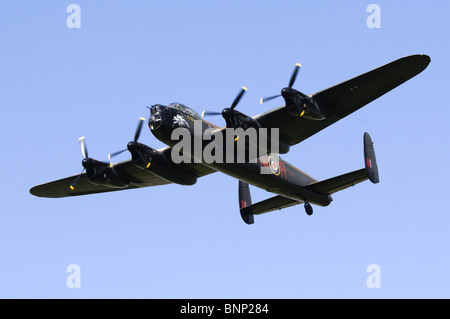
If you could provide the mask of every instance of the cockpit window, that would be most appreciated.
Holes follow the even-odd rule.
[[[197,119],[201,119],[200,115],[196,112],[190,108],[180,103],[175,102],[168,105],[168,106],[179,110]]]

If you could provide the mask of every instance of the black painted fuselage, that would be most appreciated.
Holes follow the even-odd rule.
[[[281,159],[278,154],[270,153],[254,157],[250,156],[248,144],[246,149],[245,160],[238,158],[238,150],[234,150],[232,160],[226,156],[237,143],[246,137],[237,137],[230,142],[226,136],[225,131],[202,119],[190,109],[181,109],[159,105],[152,109],[149,121],[149,126],[155,137],[164,143],[174,148],[172,152],[178,152],[176,145],[180,143],[180,139],[172,136],[175,129],[183,128],[190,136],[190,147],[182,150],[185,160],[199,163],[270,192],[278,194],[291,199],[310,203],[322,206],[328,206],[332,200],[331,196],[317,193],[310,190],[307,186],[317,181],[316,180],[289,163]],[[211,147],[210,143],[218,138],[222,138],[223,156],[215,161],[206,161],[202,155]],[[209,139],[204,138],[206,131],[212,132],[213,138]],[[175,160],[171,157],[170,161]]]

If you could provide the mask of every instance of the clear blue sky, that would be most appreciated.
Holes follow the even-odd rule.
[[[449,175],[448,166],[450,54],[448,14],[450,7],[449,1],[177,1],[1,1],[0,6],[0,132],[3,139],[0,228],[0,298],[450,298],[450,232]],[[148,117],[147,105],[179,101],[197,110],[220,110],[230,104],[242,85],[249,88],[238,109],[252,116],[282,104],[280,99],[260,106],[259,97],[276,94],[287,84],[295,63],[304,65],[294,86],[308,95],[404,56],[419,53],[430,55],[432,62],[423,73],[343,120],[291,149],[283,158],[320,180],[363,167],[362,134],[369,131],[374,141],[380,172],[381,184],[364,183],[336,194],[330,207],[315,207],[314,215],[307,217],[301,205],[257,217],[251,227],[242,222],[238,211],[237,180],[219,173],[203,178],[190,188],[174,185],[64,199],[43,199],[28,194],[31,186],[79,173],[82,157],[77,139],[84,134],[91,157],[106,161],[107,153],[122,149],[132,139],[139,116]],[[66,7],[73,2],[81,7],[81,29],[68,29]],[[381,29],[368,29],[366,7],[375,2],[381,9]],[[81,270],[81,288],[68,289],[66,266],[77,263]],[[369,289],[366,284],[369,264],[380,265],[382,287]],[[141,135],[140,141],[158,149],[163,146],[146,128]],[[272,195],[252,187],[254,202]],[[220,117],[210,120],[225,125]],[[130,156],[125,152],[118,161]]]

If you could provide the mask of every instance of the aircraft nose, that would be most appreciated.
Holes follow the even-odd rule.
[[[155,130],[159,129],[162,123],[162,119],[161,115],[157,114],[153,114],[149,119],[148,125],[149,127],[152,131]]]

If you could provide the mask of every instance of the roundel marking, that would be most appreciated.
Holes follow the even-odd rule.
[[[280,170],[279,165],[277,160],[271,156],[270,155],[268,159],[269,161],[269,165],[271,170],[274,175],[278,175],[280,174]]]

